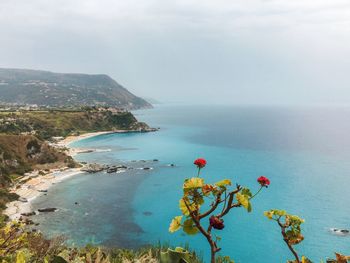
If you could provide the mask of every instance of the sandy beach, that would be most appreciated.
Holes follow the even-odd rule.
[[[47,174],[43,175],[39,175],[39,171],[35,170],[25,175],[21,180],[22,183],[15,185],[10,191],[19,195],[20,197],[18,201],[14,201],[6,204],[7,208],[3,213],[7,215],[13,220],[20,218],[22,213],[27,213],[32,212],[31,202],[36,198],[41,195],[46,193],[51,186],[60,182],[75,175],[79,174],[84,173],[80,168],[65,168],[61,169],[57,169],[51,170]],[[84,139],[104,134],[115,133],[115,131],[106,131],[100,132],[88,133],[77,136],[69,136],[55,144],[58,147],[63,147],[68,149],[68,154],[72,156],[83,151],[82,149],[74,148],[68,146],[72,143]]]
[[[119,132],[117,131],[103,131],[99,132],[87,133],[76,136],[68,136],[64,139],[58,142],[57,145],[64,147],[67,147],[72,143],[80,140],[89,138],[94,137],[100,135],[114,133]]]

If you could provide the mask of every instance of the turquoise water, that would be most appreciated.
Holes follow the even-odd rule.
[[[332,227],[349,228],[350,208],[349,204],[350,166],[350,111],[346,109],[299,109],[277,108],[182,106],[161,106],[151,110],[135,112],[137,118],[162,129],[158,132],[143,134],[116,134],[99,136],[77,142],[73,146],[111,150],[78,155],[77,160],[113,164],[124,163],[135,168],[124,173],[109,175],[104,173],[77,175],[51,188],[47,195],[35,200],[34,207],[54,206],[59,208],[59,212],[36,216],[35,220],[41,223],[40,228],[48,235],[65,234],[71,243],[82,245],[88,242],[97,244],[135,247],[160,241],[176,246],[187,243],[207,257],[207,245],[202,235],[186,236],[182,232],[168,233],[169,223],[174,216],[179,215],[178,201],[181,196],[181,187],[184,179],[195,175],[196,170],[192,163],[196,157],[205,157],[208,163],[202,175],[209,183],[227,178],[256,190],[258,186],[255,179],[263,174],[271,180],[271,186],[253,201],[253,213],[248,213],[243,209],[234,209],[225,219],[225,230],[217,232],[222,238],[221,244],[223,255],[230,255],[237,262],[284,262],[292,257],[282,240],[277,226],[263,216],[263,211],[273,208],[282,208],[307,220],[303,226],[305,239],[296,250],[317,262],[337,251],[350,254],[350,237],[333,235],[327,230]],[[142,167],[153,167],[147,171],[136,169]],[[172,162],[177,166],[168,167]],[[159,158],[159,162],[151,161]]]

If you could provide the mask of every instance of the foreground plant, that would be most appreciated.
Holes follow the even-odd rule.
[[[289,249],[295,257],[297,263],[303,262],[310,262],[304,256],[300,262],[300,258],[293,246],[300,243],[305,239],[301,233],[301,225],[305,221],[299,217],[295,215],[288,214],[286,211],[282,210],[273,209],[268,211],[264,212],[264,215],[271,220],[275,220],[281,229],[281,233],[284,241],[287,245]]]
[[[200,233],[205,237],[209,244],[211,253],[211,263],[216,263],[216,253],[222,249],[218,247],[218,242],[221,238],[213,233],[213,229],[222,231],[225,227],[223,217],[229,213],[232,208],[242,207],[246,208],[249,213],[252,210],[251,201],[263,188],[267,188],[270,182],[266,177],[260,176],[257,181],[260,185],[259,190],[253,195],[250,190],[237,184],[234,189],[228,189],[232,184],[231,180],[227,179],[222,180],[213,184],[206,184],[200,176],[200,172],[206,165],[206,159],[201,158],[194,161],[198,169],[197,177],[193,177],[185,180],[183,186],[183,197],[179,200],[179,205],[182,215],[174,217],[168,230],[172,233],[182,228],[184,232],[190,235],[194,235]],[[205,205],[205,200],[212,200],[209,207],[205,212],[201,211],[201,207]],[[208,226],[204,227],[204,222]],[[228,262],[234,262],[230,260]]]

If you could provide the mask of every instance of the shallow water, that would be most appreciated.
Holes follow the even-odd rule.
[[[171,218],[180,214],[178,207],[183,179],[195,175],[196,170],[192,163],[196,157],[207,158],[208,164],[203,171],[204,178],[209,182],[214,182],[222,178],[229,178],[252,189],[259,189],[255,179],[262,174],[271,179],[271,186],[253,201],[253,212],[249,214],[243,209],[235,209],[225,218],[226,230],[217,233],[222,237],[221,246],[223,255],[230,255],[237,262],[283,262],[292,257],[283,243],[277,225],[263,217],[263,211],[273,208],[283,208],[306,219],[303,227],[306,238],[296,249],[317,262],[323,257],[330,256],[336,251],[350,254],[349,237],[330,235],[328,228],[350,228],[349,218],[350,212],[349,200],[350,170],[350,111],[346,109],[299,109],[277,108],[182,106],[161,106],[151,110],[134,112],[138,118],[154,127],[161,127],[160,132],[143,134],[119,134],[105,135],[87,139],[73,144],[78,147],[105,149],[111,150],[78,155],[77,160],[115,164],[124,163],[138,167],[155,167],[150,171],[132,169],[124,173],[109,175],[104,173],[91,175],[83,174],[68,179],[50,189],[48,195],[35,200],[34,207],[54,206],[60,208],[58,212],[34,217],[41,223],[40,228],[48,235],[66,234],[70,242],[81,245],[90,242],[98,244],[134,247],[159,241],[177,245],[189,243],[192,248],[203,251],[206,256],[207,245],[200,235],[189,237],[180,232],[171,234],[167,231]],[[131,160],[150,160],[145,163]],[[175,163],[176,167],[166,166]]]

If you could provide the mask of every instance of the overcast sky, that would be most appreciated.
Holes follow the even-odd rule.
[[[31,68],[62,72],[107,73],[135,94],[164,101],[178,101],[204,103],[245,104],[350,104],[350,0],[148,0],[0,0],[0,67]]]

